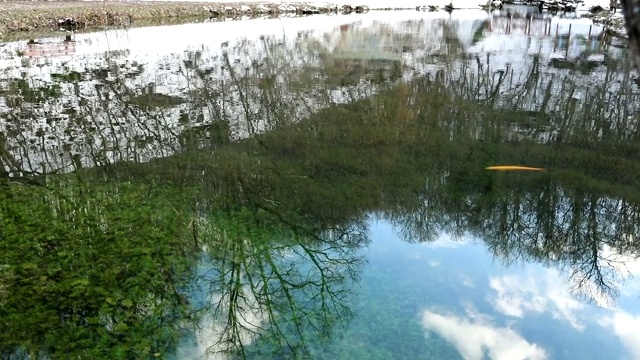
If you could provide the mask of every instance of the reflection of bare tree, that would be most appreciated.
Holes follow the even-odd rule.
[[[624,250],[626,259],[640,256],[640,249],[623,249],[630,238],[636,238],[640,233],[640,229],[635,222],[630,220],[637,217],[637,206],[627,207],[631,204],[622,201],[592,196],[586,197],[562,191],[556,188],[546,188],[541,194],[516,192],[511,194],[511,200],[505,202],[510,208],[503,213],[489,208],[481,215],[486,217],[481,231],[492,251],[505,261],[510,262],[522,259],[532,259],[549,264],[556,264],[565,271],[576,294],[598,302],[607,301],[617,297],[617,287],[625,281],[628,274],[624,267],[624,260],[620,255]],[[492,217],[488,214],[492,211],[497,214]]]
[[[330,230],[319,236],[295,230],[278,227],[273,228],[247,225],[240,220],[231,220],[227,223],[219,220],[204,223],[201,236],[210,240],[209,260],[205,264],[206,268],[212,267],[204,277],[206,290],[211,296],[212,311],[211,322],[205,325],[214,330],[206,340],[210,346],[208,352],[240,353],[244,359],[249,353],[278,351],[282,347],[284,352],[299,355],[307,352],[307,343],[329,335],[333,326],[348,319],[351,314],[347,300],[352,282],[357,279],[362,260],[356,253],[366,240],[362,228],[358,227]],[[267,338],[273,345],[274,349],[247,348],[255,337]]]
[[[496,57],[469,57],[465,53],[469,45],[460,35],[464,29],[457,21],[405,21],[397,26],[382,23],[367,27],[349,23],[325,34],[300,33],[297,38],[262,37],[259,41],[245,41],[219,51],[206,48],[166,59],[159,59],[157,64],[141,64],[125,60],[126,53],[107,53],[102,61],[87,65],[84,71],[43,68],[47,76],[20,78],[14,74],[31,68],[13,69],[1,85],[3,119],[7,119],[1,131],[6,133],[4,151],[5,170],[17,174],[48,173],[124,161],[144,161],[173,154],[186,146],[193,147],[193,141],[211,144],[211,126],[222,127],[229,137],[237,139],[297,122],[315,112],[337,103],[353,102],[377,94],[381,83],[398,83],[403,76],[427,76],[439,69],[445,81],[444,86],[468,100],[474,99],[484,103],[497,112],[514,111],[542,111],[545,122],[531,127],[531,121],[509,123],[509,131],[520,136],[564,142],[577,126],[598,126],[589,136],[634,136],[636,95],[631,93],[628,69],[609,56],[606,63],[598,62],[605,83],[595,88],[583,86],[590,77],[573,79],[547,67],[542,53],[516,66],[495,65]],[[619,95],[611,96],[611,88]]]
[[[626,65],[613,63],[605,69],[605,83],[580,89],[573,79],[558,77],[545,78],[537,61],[525,85],[543,90],[543,111],[536,112],[525,110],[519,92],[512,103],[501,89],[510,87],[510,80],[496,80],[488,89],[468,80],[474,76],[490,79],[490,72],[477,72],[466,64],[459,73],[441,73],[411,82],[407,93],[396,91],[373,102],[374,114],[381,116],[388,113],[391,96],[401,97],[400,103],[409,104],[408,117],[397,123],[405,129],[403,143],[426,147],[412,166],[423,174],[422,182],[416,182],[404,197],[400,189],[387,196],[385,215],[399,227],[407,241],[432,241],[442,230],[455,235],[469,233],[482,238],[497,257],[506,262],[532,260],[559,267],[566,273],[576,295],[598,302],[615,299],[618,288],[630,275],[623,265],[626,261],[640,257],[636,180],[631,177],[638,169],[637,162],[627,157],[638,150],[634,141],[637,125],[630,120],[638,93],[630,86],[610,87],[613,82],[625,77]],[[497,162],[533,164],[552,168],[552,172],[541,176],[495,176],[482,170],[486,166]],[[609,91],[626,100],[618,103],[604,101]],[[578,94],[589,101],[575,101]]]
[[[429,186],[419,196],[416,206],[390,211],[388,215],[400,228],[406,239],[410,241],[433,241],[441,231],[459,235],[466,233],[481,238],[496,257],[508,264],[531,260],[558,267],[565,273],[575,295],[600,303],[614,300],[618,294],[618,287],[626,282],[630,274],[624,265],[627,261],[640,258],[640,248],[637,240],[640,236],[640,207],[633,201],[610,198],[564,190],[559,186],[553,186],[545,180],[516,184],[500,183],[501,189],[484,194],[478,188],[477,179],[463,179],[471,183],[459,183],[453,187],[451,181],[461,181],[450,176],[446,183],[429,182]],[[457,192],[464,187],[469,188],[462,193]]]
[[[162,140],[171,129],[164,116],[153,114],[153,108],[179,99],[148,93],[146,87],[142,90],[130,90],[124,83],[141,72],[140,66],[123,67],[113,64],[109,67],[87,70],[85,74],[76,73],[60,74],[53,85],[40,86],[24,81],[12,96],[14,100],[4,114],[6,131],[11,137],[5,144],[5,150],[18,157],[18,168],[13,170],[14,174],[27,173],[38,174],[72,170],[88,166],[101,166],[121,160],[144,160],[150,157],[165,156],[171,152],[170,144]],[[84,89],[80,96],[80,88],[85,88],[88,84],[79,80],[87,75],[95,85],[92,92]],[[147,106],[135,106],[138,95],[145,99]],[[62,89],[74,91],[76,96],[62,97]],[[160,142],[155,149],[145,145]],[[36,130],[32,130],[34,121],[37,125]],[[37,97],[29,94],[43,94]]]
[[[0,131],[8,135],[3,138],[3,167],[14,175],[39,174],[73,170],[83,167],[100,166],[123,161],[143,162],[155,158],[165,157],[194,145],[193,141],[210,143],[242,138],[295,122],[315,111],[347,98],[336,94],[335,86],[323,85],[322,68],[310,66],[319,62],[308,40],[303,36],[296,39],[263,37],[257,42],[247,41],[219,52],[209,49],[188,52],[183,58],[173,59],[166,66],[164,59],[159,59],[160,64],[141,64],[107,54],[104,62],[98,62],[81,72],[49,68],[48,79],[10,78],[0,83],[0,93],[6,101],[0,102],[0,111],[5,120],[0,126]],[[360,99],[370,94],[370,89],[364,89],[341,87],[355,99]],[[210,133],[212,127],[222,127],[227,136]],[[148,70],[153,65],[159,69]]]

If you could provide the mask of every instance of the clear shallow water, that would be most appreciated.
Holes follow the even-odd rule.
[[[400,240],[390,224],[382,222],[373,224],[372,230],[374,241],[372,247],[371,266],[392,277],[408,279],[407,284],[393,286],[398,289],[390,293],[399,294],[406,285],[406,293],[414,298],[421,326],[433,343],[444,340],[452,344],[463,358],[482,358],[485,353],[491,358],[588,358],[597,359],[605,357],[620,358],[637,358],[637,340],[631,329],[638,318],[638,310],[633,290],[637,285],[630,285],[619,301],[619,307],[597,308],[582,300],[577,300],[570,290],[576,279],[567,278],[566,274],[553,267],[547,267],[535,262],[518,262],[506,267],[501,258],[487,249],[482,241],[465,238],[453,242],[446,234],[431,244],[408,244]],[[384,240],[390,244],[376,245]],[[522,249],[513,249],[516,253]]]
[[[293,340],[306,341],[313,358],[395,358],[510,359],[514,358],[541,359],[601,358],[631,359],[637,357],[637,336],[634,331],[639,321],[637,298],[638,285],[636,281],[625,282],[622,293],[615,301],[594,306],[593,298],[576,295],[576,283],[585,279],[572,276],[555,266],[545,266],[535,261],[506,262],[504,257],[489,250],[485,241],[468,236],[452,238],[447,233],[430,242],[414,243],[401,235],[404,229],[387,221],[372,218],[367,224],[371,243],[362,251],[366,263],[359,269],[361,277],[351,294],[338,305],[348,305],[352,313],[348,320],[338,321],[336,325],[339,329],[330,339],[318,342],[313,333],[285,334]],[[197,339],[186,342],[178,349],[178,358],[199,358],[220,334],[206,330]],[[260,346],[270,348],[259,339],[247,349],[248,356],[269,357]],[[239,315],[247,318],[247,329],[260,322],[259,317],[249,316],[246,308]],[[636,277],[637,261],[629,259],[625,264]],[[525,249],[515,247],[509,255],[516,257],[524,256]],[[327,292],[340,290],[328,284]],[[306,299],[300,299],[300,308]]]
[[[2,358],[240,358],[413,359],[417,358],[512,359],[637,358],[638,290],[638,202],[638,92],[625,50],[602,41],[599,28],[580,21],[532,14],[522,7],[501,12],[459,11],[450,15],[411,12],[197,24],[78,35],[75,56],[27,58],[20,52],[26,43],[9,43],[2,47],[3,76],[0,82],[0,232],[0,353]],[[489,172],[485,166],[515,164],[546,168],[545,172]]]

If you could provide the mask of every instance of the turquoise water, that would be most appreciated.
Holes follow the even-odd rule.
[[[627,358],[630,350],[621,344],[624,339],[612,334],[610,320],[621,314],[633,318],[637,317],[637,306],[625,307],[617,311],[595,308],[583,301],[576,301],[567,288],[572,284],[556,269],[529,262],[518,262],[509,266],[503,265],[500,259],[487,250],[481,239],[464,238],[454,242],[446,235],[430,244],[411,244],[401,241],[388,223],[380,222],[372,226],[371,268],[379,274],[378,279],[388,279],[390,298],[384,302],[376,301],[378,309],[383,310],[385,303],[403,303],[402,310],[391,317],[403,319],[427,336],[423,346],[427,348],[442,346],[443,341],[452,345],[465,358],[481,358],[484,353],[490,358],[565,358]],[[415,351],[411,356],[432,358]],[[395,284],[394,279],[404,279],[403,284]],[[377,279],[370,279],[373,288]],[[446,358],[457,356],[447,353]],[[373,297],[376,290],[368,292]]]
[[[291,341],[305,340],[311,358],[424,359],[442,358],[453,359],[500,359],[517,358],[540,359],[605,358],[626,359],[635,357],[633,327],[638,315],[634,296],[622,295],[617,306],[609,308],[597,307],[584,299],[578,300],[569,290],[572,281],[556,268],[525,261],[507,265],[489,251],[481,239],[466,237],[454,240],[445,233],[433,242],[413,244],[401,239],[396,228],[386,220],[370,220],[369,225],[371,244],[362,251],[367,263],[362,267],[361,278],[353,287],[351,296],[344,302],[351,307],[353,317],[336,323],[331,337],[319,342],[313,333],[289,334]],[[283,349],[274,350],[259,339],[247,347],[247,357],[289,357]],[[267,356],[266,349],[274,354]]]

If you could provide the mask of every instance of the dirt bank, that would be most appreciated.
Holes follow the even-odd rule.
[[[260,4],[252,3],[224,3],[162,2],[90,1],[9,1],[0,3],[0,40],[20,34],[24,35],[44,33],[64,29],[74,30],[108,26],[127,26],[150,20],[182,19],[186,21],[197,18],[216,17],[227,17],[267,15],[277,15],[286,13],[303,14],[309,14],[335,12],[343,10],[333,5],[318,7],[303,3],[289,3],[285,4],[267,3]]]

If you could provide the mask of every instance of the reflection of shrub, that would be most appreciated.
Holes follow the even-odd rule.
[[[401,62],[389,60],[366,60],[326,58],[324,62],[325,68],[325,72],[329,77],[329,83],[336,85],[353,85],[358,83],[362,79],[367,79],[376,84],[381,84],[398,80],[401,76]]]
[[[149,93],[133,97],[130,101],[130,103],[137,106],[148,108],[167,108],[179,105],[185,102],[183,98],[176,96],[172,96],[159,93]]]
[[[228,144],[230,140],[231,134],[229,123],[226,121],[217,121],[210,124],[206,124],[197,126],[193,126],[185,130],[180,136],[180,142],[183,150],[205,148],[212,148],[223,145]]]
[[[568,60],[555,58],[550,60],[550,65],[555,68],[562,69],[577,70],[584,74],[588,74],[602,63],[596,61],[582,60]]]
[[[594,5],[596,6],[592,6],[589,10],[589,12],[593,14],[597,14],[603,11],[604,11],[604,9],[603,7],[599,5]]]

